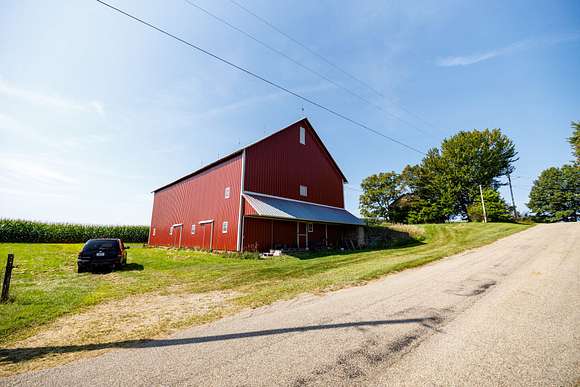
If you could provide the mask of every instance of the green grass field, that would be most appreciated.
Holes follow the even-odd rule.
[[[234,301],[240,308],[264,305],[280,299],[287,299],[305,292],[318,292],[361,283],[395,271],[417,266],[468,249],[484,245],[503,237],[525,229],[530,226],[514,224],[454,224],[417,226],[422,237],[413,244],[383,250],[348,252],[323,256],[283,257],[270,260],[241,259],[194,251],[148,248],[132,245],[128,253],[128,270],[104,274],[76,273],[76,257],[81,244],[0,244],[0,264],[4,267],[8,253],[14,253],[17,267],[13,274],[10,303],[0,305],[0,345],[24,338],[58,317],[81,311],[102,302],[150,292],[172,292],[178,285],[180,292],[206,292],[216,290],[233,290],[240,293]]]

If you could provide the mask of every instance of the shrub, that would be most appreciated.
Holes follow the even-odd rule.
[[[486,188],[483,192],[487,218],[488,222],[509,222],[513,221],[511,209],[501,197],[498,191],[491,188]],[[480,222],[484,220],[482,205],[480,201],[476,201],[467,208],[467,212],[470,220]]]
[[[0,242],[41,243],[82,243],[93,238],[119,238],[126,242],[144,243],[148,241],[149,226],[109,225],[91,225],[60,223],[48,223],[15,219],[0,219]]]

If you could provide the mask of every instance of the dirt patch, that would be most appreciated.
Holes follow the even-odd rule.
[[[162,293],[133,296],[100,304],[78,314],[63,317],[42,328],[39,333],[0,349],[0,377],[22,372],[61,364],[83,357],[97,355],[110,348],[122,348],[123,344],[151,338],[170,332],[174,329],[199,322],[204,322],[220,316],[228,307],[232,307],[230,301],[240,294],[235,292],[183,293],[170,294]]]

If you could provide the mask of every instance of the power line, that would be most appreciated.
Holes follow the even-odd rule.
[[[389,112],[385,109],[347,87],[333,80],[316,70],[296,60],[290,56],[254,36],[204,8],[197,4],[189,0],[183,0],[189,5],[195,8],[221,23],[238,32],[273,52],[281,56],[307,71],[313,74],[339,88],[358,99],[394,118],[412,127],[423,134],[430,135],[430,134],[412,123],[395,114]]]
[[[241,4],[234,0],[230,0],[230,2],[247,13],[259,20],[263,23],[267,25],[272,29],[306,50],[310,53],[342,73],[347,76],[365,86],[377,94],[383,96],[380,92],[374,88],[369,84],[353,75],[340,67],[299,41],[276,26],[272,23],[257,14]]]
[[[190,47],[211,57],[270,85],[296,97],[340,118],[373,133],[420,154],[425,155],[423,151],[406,144],[401,141],[391,137],[345,115],[323,105],[313,100],[303,96],[279,84],[269,80],[251,71],[194,44],[189,42],[158,27],[101,0],[95,0],[99,3],[138,22],[149,27]]]
[[[247,13],[268,26],[273,30],[277,32],[304,49],[321,60],[348,77],[363,85],[376,94],[387,100],[387,97],[381,92],[366,82],[355,76],[317,52],[313,50],[305,44],[285,32],[263,17],[260,16],[246,7],[234,0],[230,0],[230,2]],[[409,114],[431,127],[437,129],[436,126],[425,120],[419,116],[407,109],[403,106],[399,105],[399,108]]]

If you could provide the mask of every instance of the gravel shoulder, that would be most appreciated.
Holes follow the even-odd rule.
[[[456,385],[573,385],[580,380],[580,224],[555,224],[538,226],[483,247],[450,257],[429,265],[395,274],[361,287],[345,289],[318,296],[310,295],[237,314],[209,324],[192,328],[165,339],[119,343],[121,349],[58,367],[0,379],[1,385],[264,385]],[[1,354],[5,357],[11,354],[4,349]]]

